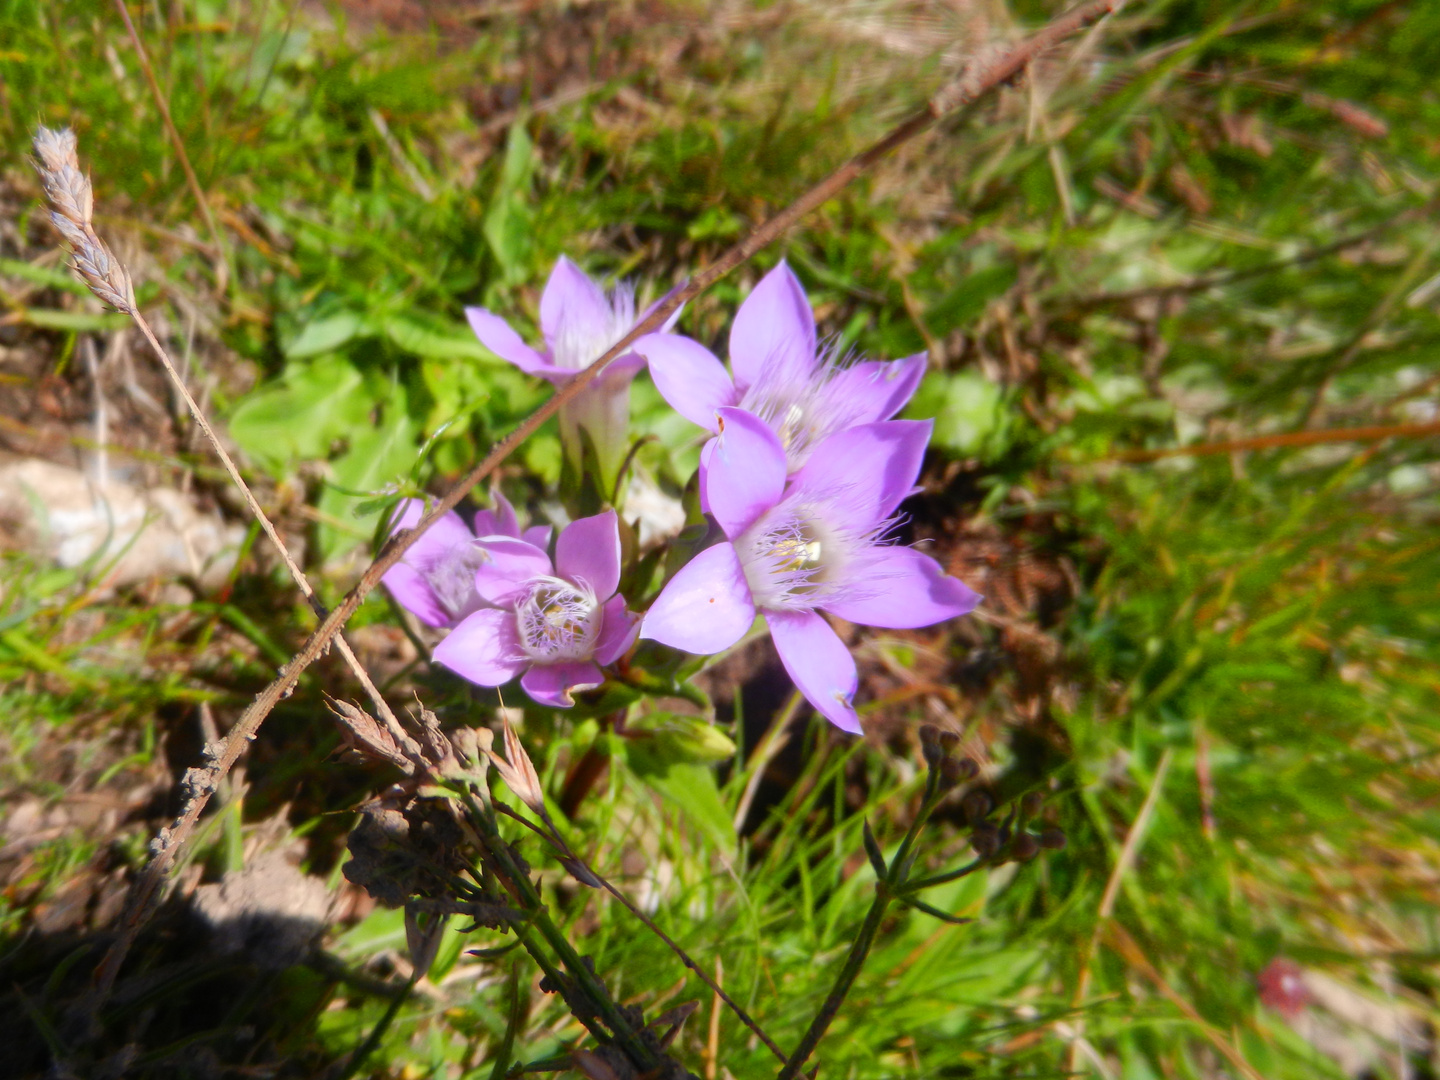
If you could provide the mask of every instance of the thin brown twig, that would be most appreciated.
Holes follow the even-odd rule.
[[[192,167],[182,139],[174,123],[167,100],[159,85],[143,42],[132,20],[125,0],[114,0],[125,24],[152,95],[160,114],[169,139],[175,149],[191,193],[220,254],[216,270],[220,277],[220,289],[224,291],[224,278],[228,271],[224,256],[225,244],[197,176]]]
[[[735,1014],[766,1046],[782,1063],[786,1061],[786,1055],[759,1025],[741,1006],[722,989],[718,980],[708,975],[686,952],[683,948],[663,931],[625,895],[605,878],[586,866],[603,887],[667,946],[681,961],[684,965],[698,976],[719,1000],[723,1001]]]
[[[1394,223],[1382,227],[1369,228],[1288,257],[1241,269],[1204,274],[1174,282],[1139,287],[1128,290],[1081,295],[1064,301],[1070,309],[1087,310],[1103,306],[1118,305],[1149,298],[1199,292],[1288,269],[1321,259],[1367,242]],[[1129,196],[1123,190],[1117,194]]]
[[[1143,803],[1132,823],[1107,881],[1097,913],[1096,923],[1090,942],[1081,957],[1081,967],[1070,1006],[1076,1015],[1072,1028],[1069,1073],[1078,1073],[1078,1057],[1085,1052],[1085,1019],[1080,1012],[1091,982],[1091,965],[1097,943],[1112,915],[1124,877],[1133,865],[1155,810],[1172,758],[1172,750],[1167,748],[1160,759]]]
[[[1213,1025],[1204,1019],[1193,1005],[1171,987],[1130,934],[1117,922],[1111,922],[1105,929],[1106,943],[1111,945],[1131,966],[1145,975],[1167,999],[1179,1009],[1205,1036],[1218,1051],[1248,1080],[1264,1080],[1263,1075],[1245,1058],[1241,1049]]]
[[[1177,447],[1123,451],[1097,460],[1126,463],[1146,463],[1179,456],[1207,456],[1247,451],[1326,444],[1340,442],[1370,442],[1393,438],[1410,438],[1440,435],[1440,422],[1427,422],[1387,425],[1374,425],[1345,428],[1305,430]]]
[[[144,903],[135,927],[128,924],[102,963],[111,981],[135,939],[175,853],[193,831],[216,783],[227,774],[277,703],[292,691],[301,673],[325,652],[360,604],[425,531],[451,510],[556,412],[580,393],[642,335],[658,330],[673,312],[783,235],[803,217],[832,198],[871,167],[947,115],[976,101],[1022,74],[1035,58],[1118,6],[1120,0],[1090,0],[1057,17],[1031,37],[1008,51],[983,53],[921,109],[755,229],[706,268],[668,294],[613,347],[559,388],[553,396],[493,447],[486,457],[446,494],[416,526],[393,536],[338,606],[332,609],[298,652],[242,714],[210,764],[182,815],[152,841],[152,861],[140,879]]]
[[[186,406],[250,510],[275,547],[296,584],[321,619],[326,613],[302,569],[294,560],[265,511],[261,507],[157,336],[134,302],[128,271],[93,230],[93,189],[79,169],[74,133],[52,131],[42,127],[37,134],[35,146],[45,190],[53,208],[51,217],[73,250],[76,270],[98,298],[130,317],[149,343]],[[405,731],[343,637],[336,634],[335,645],[397,741],[416,762],[421,759],[420,747]],[[191,797],[204,790],[203,804],[228,771],[228,767],[217,775],[186,774]],[[131,899],[129,914],[138,916],[150,901],[147,889],[139,884]],[[159,852],[141,882],[162,876],[170,861]],[[118,969],[118,964],[103,967],[97,988],[106,995]],[[129,923],[119,939],[124,940]]]

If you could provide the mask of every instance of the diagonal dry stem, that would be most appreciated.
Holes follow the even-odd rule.
[[[293,689],[301,673],[330,647],[344,625],[384,575],[431,525],[450,511],[560,408],[574,399],[587,385],[644,334],[657,330],[677,309],[755,255],[885,157],[947,115],[976,101],[1022,74],[1032,61],[1082,28],[1116,9],[1122,0],[1090,0],[1057,17],[1030,38],[1009,49],[983,52],[922,108],[755,229],[701,272],[671,292],[619,342],[560,388],[546,403],[496,444],[485,458],[444,496],[414,528],[395,535],[337,607],[332,610],[274,682],[265,688],[239,718],[207,773],[217,781],[227,773],[275,705]],[[184,813],[152,842],[153,856],[137,886],[135,915],[107,954],[97,975],[97,987],[106,991],[153,904],[176,850],[189,838],[213,788],[199,787]]]
[[[135,303],[128,271],[93,230],[93,189],[79,168],[73,131],[56,132],[42,127],[37,134],[35,148],[44,187],[52,207],[52,219],[73,251],[75,269],[97,297],[130,317],[146,338],[187,407],[251,511],[282,558],[296,584],[322,620],[327,613],[304,574],[241,475],[168,354]],[[374,704],[394,739],[413,761],[421,761],[420,748],[405,731],[342,635],[334,636],[335,646]],[[237,733],[227,740],[225,751],[217,757],[212,752],[210,769],[187,773],[188,801],[202,808],[235,761],[229,752],[250,737]],[[127,919],[119,941],[138,929],[156,884],[172,859],[170,845],[162,845],[127,904]],[[118,969],[118,963],[102,966],[101,992],[106,994]],[[230,764],[218,765],[228,757]]]
[[[220,290],[224,292],[224,276],[227,272],[224,239],[213,216],[203,190],[193,169],[181,137],[173,121],[167,100],[158,83],[147,51],[130,15],[125,0],[116,0],[116,5],[125,24],[152,95],[160,114],[169,139],[175,150],[185,175],[187,184],[219,253]]]

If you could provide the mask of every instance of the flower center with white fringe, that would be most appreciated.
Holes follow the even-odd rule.
[[[592,590],[555,577],[541,577],[531,582],[528,593],[516,610],[518,630],[522,649],[533,660],[544,663],[585,660],[591,658],[600,630],[600,606]]]

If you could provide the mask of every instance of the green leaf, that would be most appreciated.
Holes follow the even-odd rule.
[[[533,244],[533,212],[528,200],[530,184],[535,162],[533,144],[525,129],[523,121],[517,121],[510,129],[505,157],[498,182],[483,224],[483,231],[508,285],[525,280],[529,270],[529,257]]]
[[[461,931],[472,923],[467,918],[450,916],[448,919],[427,976],[437,983],[454,968],[470,936]]]
[[[329,481],[317,504],[322,516],[318,536],[322,557],[330,558],[369,539],[374,531],[379,512],[377,508],[361,509],[383,486],[407,476],[417,454],[419,426],[407,413],[404,393],[396,386],[381,422],[367,428],[357,427],[349,432],[350,444],[347,450],[332,461]]]
[[[335,351],[355,338],[373,335],[373,330],[368,327],[364,315],[354,311],[343,311],[336,314],[307,323],[296,338],[283,350],[288,359],[299,359]]]
[[[424,319],[416,314],[399,314],[386,317],[382,324],[383,333],[401,350],[420,357],[450,361],[464,359],[495,362],[495,355],[483,346],[468,328],[457,324]]]
[[[983,268],[971,274],[926,310],[926,320],[932,332],[941,336],[978,318],[985,310],[990,301],[1006,292],[1016,282],[1018,271],[1014,265],[1006,264]]]
[[[911,419],[935,419],[933,442],[957,455],[975,455],[1001,430],[1003,420],[1001,389],[978,373],[963,371],[952,375],[933,373],[927,377],[903,415]]]
[[[623,745],[627,762],[632,772],[648,786],[676,805],[682,814],[724,849],[733,849],[737,842],[733,821],[720,796],[712,767],[691,762],[677,761],[666,757],[664,748],[656,745],[656,740],[616,740]]]
[[[230,416],[230,436],[251,458],[277,471],[286,471],[301,461],[328,457],[333,441],[365,425],[374,400],[365,391],[362,375],[344,359],[332,355],[311,363],[290,365],[278,381],[251,394]]]
[[[377,907],[361,921],[338,936],[333,947],[339,955],[356,959],[369,957],[386,950],[404,950],[406,943],[403,908],[390,909]]]
[[[972,919],[951,914],[912,896],[901,897],[902,902],[906,905],[940,920],[953,925],[962,925],[972,922]]]
[[[657,711],[627,722],[627,733],[644,736],[653,746],[654,751],[666,760],[703,764],[732,760],[736,751],[735,744],[719,727],[699,717]]]
[[[882,879],[886,876],[888,869],[881,849],[867,819],[862,821],[862,837],[867,857],[878,879]]]
[[[44,287],[56,288],[83,296],[89,294],[88,288],[70,271],[48,266],[37,265],[19,260],[7,258],[0,258],[0,274],[19,279]]]
[[[108,332],[130,325],[128,316],[118,313],[93,313],[37,308],[21,309],[23,323],[41,328],[77,332]]]

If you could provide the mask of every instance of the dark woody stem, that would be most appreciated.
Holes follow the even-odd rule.
[[[527,922],[511,924],[520,943],[560,991],[572,1013],[601,1042],[616,1042],[636,1066],[647,1071],[660,1065],[659,1057],[641,1038],[603,984],[550,917],[546,905],[525,869],[515,862],[492,814],[467,791],[464,798],[469,820],[483,841],[485,853],[520,909],[527,915]],[[569,977],[558,969],[548,953],[535,938],[535,930],[559,959]],[[567,986],[577,989],[584,1000],[570,1000],[576,995]],[[595,1018],[603,1022],[604,1028],[596,1025]]]

